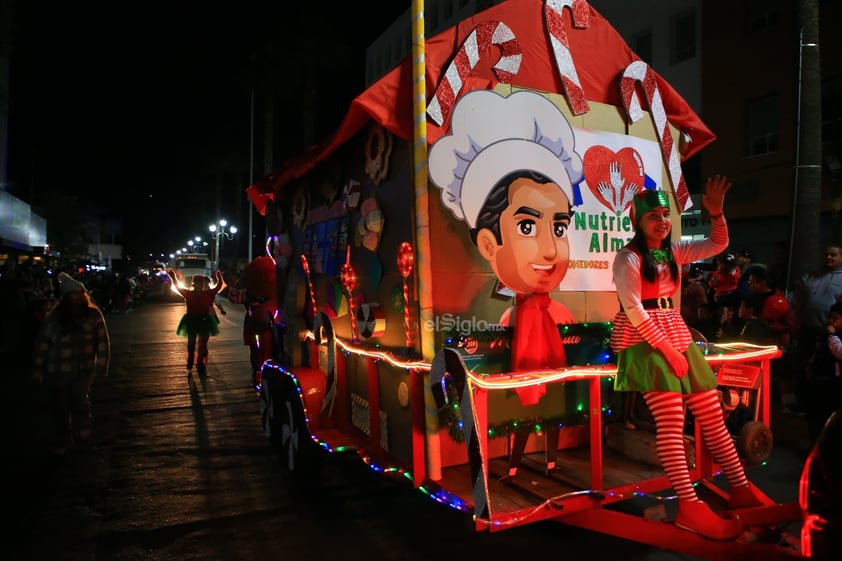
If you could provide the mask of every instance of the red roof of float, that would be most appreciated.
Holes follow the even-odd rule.
[[[492,89],[503,80],[517,87],[563,94],[571,105],[576,102],[565,91],[557,66],[543,0],[509,0],[471,17],[425,41],[427,104],[433,99],[440,84],[447,81],[445,74],[465,42],[474,31],[489,28],[489,22],[506,24],[516,42],[478,50],[481,58],[464,78],[457,96],[476,89]],[[326,140],[293,157],[272,173],[248,188],[246,193],[262,215],[269,200],[291,181],[304,175],[373,120],[404,140],[413,138],[412,61],[408,56],[401,64],[373,84],[353,100],[339,128]],[[570,53],[585,98],[590,101],[624,107],[620,84],[624,72],[630,63],[641,60],[628,46],[616,30],[590,5],[574,0],[572,9],[563,9],[560,22],[567,38]],[[682,156],[690,157],[714,140],[715,136],[681,96],[658,74],[650,70],[661,98],[668,121],[691,139]],[[521,55],[519,66],[513,75],[496,74],[493,67],[513,44]],[[427,140],[430,145],[448,131],[449,119],[438,125],[427,115]],[[587,10],[587,28],[574,27],[572,10]],[[557,24],[553,34],[559,36]]]

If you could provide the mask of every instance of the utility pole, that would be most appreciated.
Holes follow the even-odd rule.
[[[255,97],[254,86],[252,85],[250,93],[250,114],[249,165],[249,186],[254,185],[254,111]],[[250,201],[247,204],[249,214],[248,227],[248,263],[252,263],[253,257],[254,234],[253,231],[253,218],[254,208]]]
[[[817,267],[821,243],[820,238],[822,161],[821,138],[821,73],[819,39],[819,13],[818,0],[798,0],[798,11],[800,30],[799,38],[798,99],[796,126],[796,146],[793,197],[794,202],[792,236],[787,277],[788,287],[793,287],[804,273]]]

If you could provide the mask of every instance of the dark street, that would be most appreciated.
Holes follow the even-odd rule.
[[[5,448],[4,464],[11,467],[5,526],[11,533],[7,548],[14,560],[91,561],[283,559],[287,561],[337,558],[400,560],[476,559],[509,560],[528,553],[539,558],[661,560],[695,558],[552,522],[542,522],[493,533],[476,532],[469,517],[434,502],[412,488],[407,481],[373,473],[353,454],[326,458],[317,486],[296,486],[286,475],[262,431],[258,396],[250,384],[247,347],[242,345],[240,307],[228,304],[221,335],[211,340],[207,377],[188,376],[183,364],[185,341],[173,334],[184,305],[178,300],[149,300],[127,314],[107,314],[113,352],[111,376],[94,380],[94,440],[62,457],[53,457],[46,441],[45,411],[39,390],[28,380],[29,370],[21,366],[3,370],[15,380],[7,397],[11,446]],[[776,446],[768,465],[750,468],[749,475],[775,501],[794,501],[807,432],[800,419],[776,416]]]

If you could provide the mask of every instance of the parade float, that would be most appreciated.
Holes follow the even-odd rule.
[[[293,476],[309,476],[328,453],[355,453],[375,471],[403,477],[436,501],[470,515],[478,530],[496,531],[548,519],[711,559],[808,557],[810,550],[747,539],[722,544],[677,528],[669,520],[670,485],[655,456],[652,435],[631,399],[613,391],[614,359],[608,342],[618,302],[611,275],[612,258],[634,233],[628,212],[633,194],[644,189],[663,189],[671,203],[674,236],[680,236],[680,213],[693,203],[680,166],[716,138],[676,91],[632,52],[610,24],[584,0],[510,0],[480,13],[431,38],[423,38],[423,18],[413,18],[414,54],[354,99],[343,121],[331,138],[296,157],[248,189],[249,198],[268,222],[267,254],[275,260],[278,310],[274,357],[262,365],[259,388],[264,432]],[[549,337],[525,335],[524,323],[514,322],[512,307],[523,292],[504,257],[518,261],[520,252],[483,233],[499,226],[482,205],[494,180],[527,167],[561,179],[564,211],[554,218],[555,235],[565,237],[565,253],[533,271],[532,282],[548,282],[558,332]],[[764,463],[770,451],[769,365],[780,353],[777,347],[737,343],[716,345],[698,341],[719,378],[727,420],[745,465]],[[703,447],[695,428],[686,434],[687,452],[693,476],[711,504],[727,496],[716,480],[719,470]],[[803,517],[798,503],[777,504],[770,499],[766,506],[736,513],[747,525],[778,529]],[[555,369],[530,367],[530,353],[556,352],[554,341],[562,344]]]

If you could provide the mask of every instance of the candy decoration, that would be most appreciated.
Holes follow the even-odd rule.
[[[309,192],[305,186],[300,185],[297,190],[293,200],[292,211],[292,223],[298,228],[303,229],[307,222],[307,217],[310,205],[310,201]]]
[[[377,186],[384,180],[388,173],[388,165],[393,145],[393,141],[391,133],[383,127],[373,123],[369,130],[365,151],[366,160],[365,165],[365,172],[374,185]]]
[[[471,480],[473,484],[474,514],[479,518],[490,519],[491,515],[488,486],[487,464],[482,459],[487,456],[487,450],[483,450],[484,439],[480,437],[483,431],[475,413],[474,392],[463,360],[455,349],[445,347],[435,355],[431,363],[430,378],[431,387],[440,387],[435,405],[440,409],[446,405],[453,407],[453,404],[447,403],[448,399],[446,388],[448,381],[453,385],[458,400],[458,411],[467,449]]]
[[[382,336],[385,331],[386,325],[385,315],[379,305],[375,303],[362,303],[358,308],[356,313],[360,336],[364,338],[372,338]]]
[[[324,315],[318,315],[314,321],[313,331],[316,333],[326,337],[326,353],[320,353],[319,363],[319,367],[326,376],[324,395],[321,405],[320,412],[327,415],[332,415],[337,393],[336,373],[335,338],[330,321],[328,321]]]
[[[495,74],[501,82],[507,83],[518,73],[522,58],[522,50],[511,29],[504,23],[492,20],[479,23],[469,35],[446,70],[444,79],[440,82],[426,112],[436,124],[442,125],[448,117],[465,80],[476,66],[482,54],[489,50],[492,45],[498,45],[503,53],[493,68]]]
[[[343,287],[348,292],[349,306],[349,314],[351,322],[351,340],[357,341],[357,321],[355,299],[353,292],[356,286],[357,280],[355,272],[350,263],[350,244],[346,252],[346,262],[341,266],[340,277]]]
[[[279,269],[284,269],[288,266],[293,250],[289,234],[284,233],[274,236],[269,236],[265,245],[267,255],[273,258],[276,262]]]
[[[404,280],[408,279],[412,272],[414,263],[414,253],[411,245],[407,242],[402,242],[398,250],[397,264],[399,272]]]
[[[360,189],[360,183],[354,179],[349,179],[343,188],[342,202],[346,212],[357,208],[361,196]]]
[[[404,323],[407,347],[412,347],[412,327],[409,300],[409,291],[407,281],[412,272],[414,264],[414,252],[412,246],[407,242],[402,242],[398,249],[397,262],[398,269],[403,279],[403,301]]]
[[[545,0],[544,13],[545,24],[550,37],[556,67],[561,77],[567,100],[574,115],[580,115],[589,112],[589,105],[577,73],[570,50],[569,43],[561,13],[566,5],[571,9],[571,18],[574,26],[581,29],[587,29],[590,24],[588,3],[584,0]]]
[[[652,69],[644,61],[635,61],[628,65],[623,73],[621,81],[621,93],[623,101],[631,122],[635,122],[643,116],[643,112],[639,93],[637,89],[637,83],[641,85],[647,97],[647,102],[660,142],[663,158],[668,164],[669,174],[679,208],[684,212],[693,206],[680,164],[680,158],[673,141],[661,95]]]
[[[313,287],[311,280],[309,263],[305,255],[300,255],[301,261],[308,287],[309,295],[311,303],[313,315],[314,320],[318,316],[317,311],[317,307],[315,299],[315,295]]]
[[[385,221],[384,213],[380,210],[375,197],[370,197],[362,202],[360,209],[360,218],[355,236],[356,245],[361,245],[373,252],[377,250]]]

